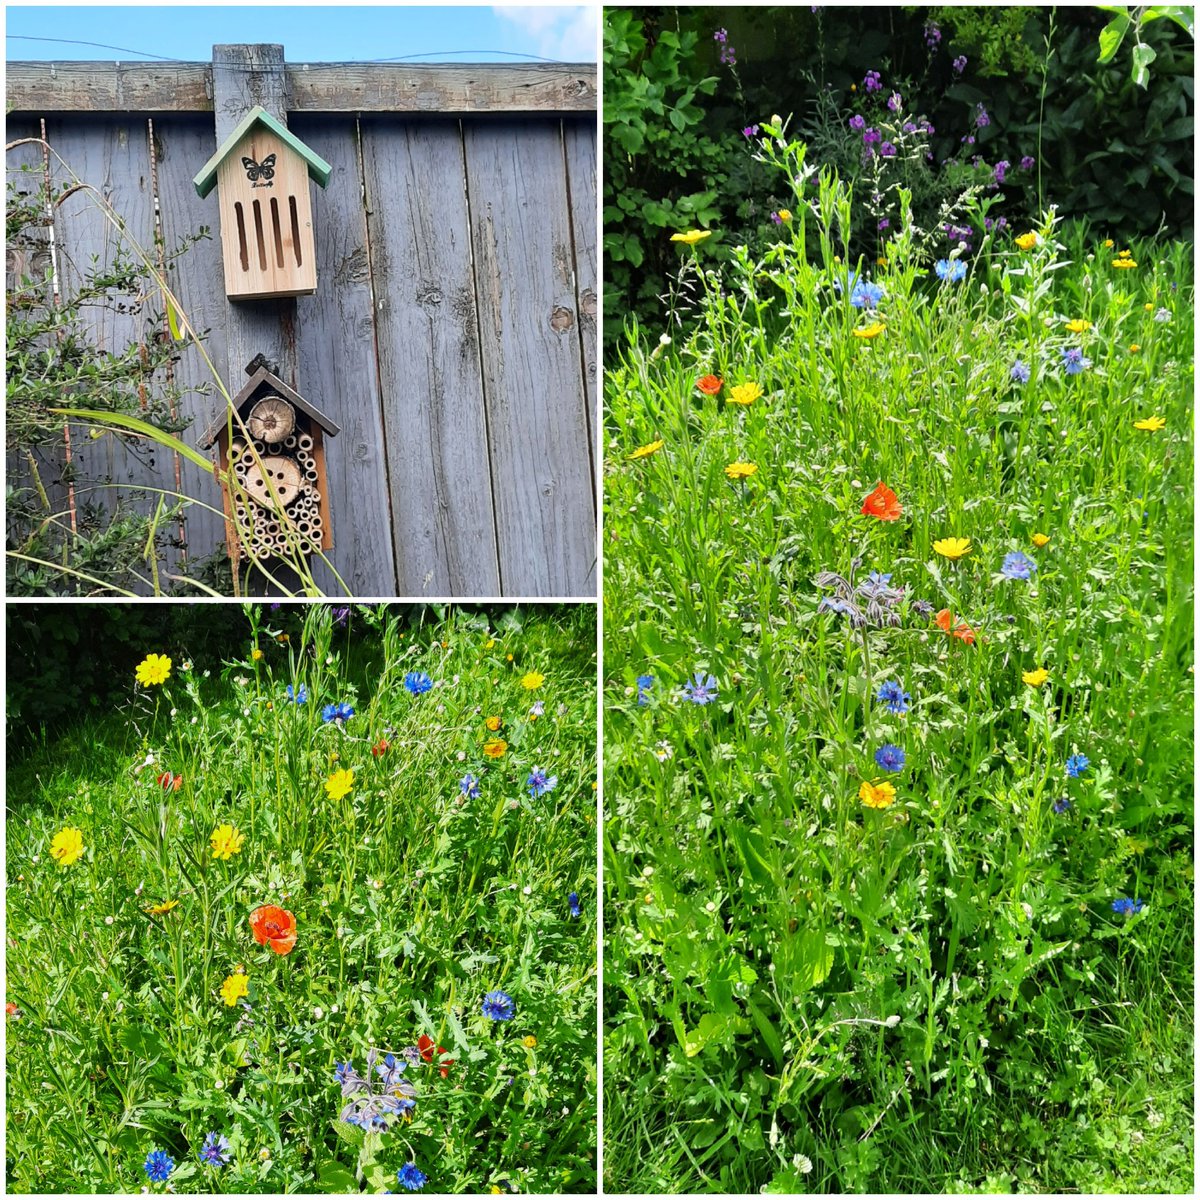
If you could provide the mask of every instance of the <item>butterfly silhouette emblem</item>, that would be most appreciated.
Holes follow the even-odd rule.
[[[272,153],[264,158],[260,164],[250,157],[242,156],[242,165],[246,170],[248,179],[252,182],[257,182],[260,178],[264,180],[272,180],[275,170],[276,154]]]

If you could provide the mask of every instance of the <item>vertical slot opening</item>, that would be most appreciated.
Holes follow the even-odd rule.
[[[276,256],[277,266],[281,269],[285,266],[279,208],[277,198],[273,196],[270,200],[272,229]]]
[[[242,271],[248,271],[249,265],[246,232],[242,202],[235,202],[235,211],[237,227],[238,245]]]
[[[253,202],[253,209],[255,229],[260,266],[260,270],[265,271],[267,267],[267,262],[261,205],[261,201],[256,198]]]
[[[289,198],[292,240],[296,261],[298,267],[303,265],[302,252],[296,197],[292,194]]]

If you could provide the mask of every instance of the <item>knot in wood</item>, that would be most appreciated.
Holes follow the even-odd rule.
[[[574,315],[570,309],[562,306],[555,306],[550,319],[551,328],[558,333],[563,333],[569,330],[574,324]]]

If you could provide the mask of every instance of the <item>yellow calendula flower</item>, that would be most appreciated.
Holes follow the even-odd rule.
[[[690,245],[694,245],[710,236],[712,231],[690,230],[684,233],[671,234],[671,241],[684,243]]]
[[[495,639],[490,639],[485,643],[484,648],[486,650],[490,650],[494,648],[496,644]]]
[[[1144,310],[1148,312],[1154,311],[1154,305],[1151,303],[1144,303]]]
[[[743,480],[755,474],[758,470],[757,465],[753,463],[736,462],[725,466],[724,471],[727,477],[732,480]]]
[[[1080,334],[1089,330],[1092,326],[1091,322],[1082,318],[1077,318],[1068,322],[1065,327],[1067,331],[1073,334]]]
[[[179,900],[170,900],[159,904],[149,905],[144,907],[144,911],[152,915],[164,915],[178,906]]]
[[[527,1035],[522,1040],[522,1045],[526,1048],[532,1049],[538,1045],[537,1038],[531,1035]]]
[[[521,678],[520,682],[522,687],[527,690],[535,690],[543,685],[545,679],[544,675],[536,671],[530,671]]]
[[[728,390],[727,402],[747,406],[751,404],[762,395],[762,388],[755,382],[749,382],[734,386]]]
[[[499,716],[492,716],[485,719],[485,727],[490,731],[495,732],[500,729],[503,719]]]
[[[1134,428],[1142,431],[1155,432],[1164,428],[1166,424],[1165,418],[1156,415],[1145,419],[1134,422]]]
[[[1049,536],[1042,533],[1034,533],[1031,538],[1032,543],[1038,548],[1041,548],[1048,544],[1050,540]]]
[[[220,860],[226,860],[241,851],[244,841],[244,835],[230,824],[222,824],[213,831],[210,838],[211,849],[214,858]]]
[[[793,214],[788,209],[780,209],[777,215],[782,223],[790,223],[793,219]]]
[[[871,783],[864,780],[859,789],[859,796],[864,806],[874,809],[885,809],[895,802],[896,794],[894,786],[887,781],[876,784]]]
[[[325,784],[325,789],[330,800],[339,800],[345,797],[353,787],[354,781],[354,771],[347,769],[340,769],[329,776]]]
[[[1035,232],[1030,231],[1015,238],[1015,244],[1022,250],[1027,251],[1036,247],[1040,241],[1039,235]]]
[[[1106,238],[1103,243],[1105,248],[1110,249],[1115,245],[1114,241],[1110,238]]]
[[[1034,687],[1038,687],[1045,683],[1049,676],[1049,672],[1044,668],[1039,668],[1035,670],[1023,672],[1022,677],[1024,683]]]
[[[78,829],[73,827],[65,827],[52,838],[50,854],[61,866],[71,866],[83,856],[84,848],[82,832]]]
[[[503,739],[497,738],[493,738],[484,743],[483,750],[484,755],[490,758],[497,759],[504,757],[507,750],[507,744]]]
[[[259,648],[255,647],[251,652],[251,657],[253,661],[260,661],[264,656],[264,652]]]
[[[503,1189],[493,1184],[490,1189],[490,1194],[504,1194]]]
[[[969,538],[947,537],[933,542],[933,548],[936,553],[951,560],[959,560],[971,551],[971,544]]]
[[[866,340],[871,340],[877,337],[885,331],[886,327],[884,323],[876,321],[864,327],[857,328],[852,331],[854,337]]]
[[[248,979],[246,975],[241,973],[235,973],[226,978],[220,989],[222,997],[226,1005],[232,1007],[236,1005],[241,998],[248,996]]]
[[[628,455],[628,460],[632,461],[646,458],[652,455],[662,448],[665,444],[663,440],[657,440],[640,447]]]
[[[135,673],[137,682],[145,686],[159,685],[165,682],[171,673],[172,660],[166,656],[150,653],[137,667]]]
[[[1140,344],[1136,343],[1132,343],[1128,348],[1128,353],[1135,354],[1140,352],[1141,348]]]
[[[1138,264],[1133,258],[1118,258],[1112,260],[1112,267],[1120,269],[1136,268]]]

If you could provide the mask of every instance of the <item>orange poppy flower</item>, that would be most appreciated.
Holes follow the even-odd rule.
[[[433,1061],[435,1050],[435,1043],[426,1035],[421,1035],[417,1043],[421,1056],[425,1062],[429,1063]],[[456,1062],[452,1059],[444,1059],[440,1057],[447,1051],[440,1045],[436,1047],[436,1052],[439,1057],[439,1071],[442,1078],[448,1077],[448,1068]]]
[[[718,377],[710,374],[703,377],[698,380],[696,386],[703,393],[707,395],[715,395],[720,391],[723,385],[723,381]]]
[[[157,775],[157,783],[165,790],[173,790],[177,791],[181,788],[183,781],[182,775],[176,775],[169,772],[165,772]]]
[[[969,626],[961,622],[955,627],[953,615],[949,609],[943,609],[936,614],[936,623],[945,632],[969,645],[975,645],[975,633]]]
[[[255,940],[261,945],[266,945],[277,954],[286,955],[293,949],[296,941],[296,923],[293,914],[274,905],[266,905],[258,908],[250,916],[250,922]]]
[[[380,757],[388,751],[390,744],[387,739],[381,737],[371,748],[372,755],[376,758]]]
[[[895,493],[882,482],[878,482],[875,488],[864,500],[861,510],[862,514],[872,516],[885,521],[891,521],[898,520],[902,514],[903,510]]]

